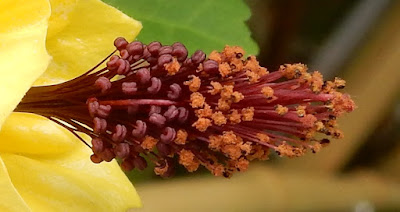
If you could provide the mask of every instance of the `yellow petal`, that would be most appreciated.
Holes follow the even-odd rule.
[[[114,50],[113,41],[116,37],[122,36],[132,41],[137,35],[142,27],[141,23],[131,18],[114,8],[98,0],[58,0],[50,2],[53,10],[49,28],[49,35],[46,46],[53,59],[46,72],[35,84],[47,84],[56,83],[76,77],[85,72],[98,63]]]
[[[90,149],[82,145],[72,152],[54,157],[30,157],[19,155],[3,153],[1,156],[7,169],[13,184],[21,196],[33,211],[125,211],[129,208],[142,206],[140,200],[135,190],[116,162],[98,164],[94,164],[89,160]]]
[[[69,133],[66,129],[59,126],[53,122],[43,117],[37,115],[24,113],[12,113],[6,120],[0,133],[0,152],[5,152],[21,154],[51,155],[60,154],[71,151],[79,145],[83,145],[73,134]],[[89,155],[84,156],[89,158]]]
[[[48,1],[42,0],[29,1],[19,0],[0,0],[0,76],[0,127],[6,118],[12,111],[32,84],[44,71],[48,65],[49,57],[45,48],[45,41],[48,23],[48,19],[50,15],[50,6]]]
[[[0,157],[0,200],[1,198],[0,205],[0,211],[30,211],[29,208],[20,195],[13,185],[10,178],[9,177],[8,172],[2,160],[1,155]]]

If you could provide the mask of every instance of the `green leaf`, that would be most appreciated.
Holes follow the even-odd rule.
[[[238,45],[245,49],[247,54],[252,54],[254,55],[258,53],[258,47],[251,37],[251,33],[246,25],[245,21],[250,17],[251,13],[247,5],[241,0],[172,0],[103,0],[107,3],[114,6],[135,19],[141,21],[144,27],[138,38],[141,42],[148,43],[156,40],[166,44],[171,44],[178,41],[182,43],[193,53],[195,50],[200,49],[209,54],[213,50],[222,50],[225,45]]]

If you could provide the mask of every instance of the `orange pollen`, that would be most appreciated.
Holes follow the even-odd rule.
[[[168,73],[168,75],[174,75],[179,72],[179,70],[181,66],[175,57],[174,57],[170,63],[168,63],[164,64],[164,66]]]
[[[201,93],[197,92],[190,94],[191,106],[194,108],[200,108],[204,106],[205,102],[205,98]]]
[[[186,81],[184,83],[184,84],[189,86],[189,90],[192,92],[197,92],[199,89],[201,85],[201,81],[199,77],[192,75],[191,76],[190,75],[191,79],[192,80]]]
[[[212,125],[211,120],[207,118],[199,118],[199,119],[191,125],[201,132],[205,132],[209,126],[210,127]]]

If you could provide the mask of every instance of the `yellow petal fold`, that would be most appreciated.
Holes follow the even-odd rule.
[[[16,113],[12,113],[6,120],[0,133],[0,152],[5,152],[18,154],[37,155],[46,155],[50,156],[67,152],[72,151],[79,145],[84,145],[79,141],[77,141],[76,137],[64,128],[45,118],[34,114]],[[84,156],[89,158],[89,155]]]
[[[131,183],[124,174],[116,162],[98,164],[94,164],[89,160],[90,149],[80,144],[78,148],[71,152],[54,157],[34,156],[28,157],[21,155],[2,153],[1,157],[3,160],[13,184],[21,196],[33,211],[125,211],[129,208],[137,207],[141,206],[140,200]]]
[[[3,122],[16,106],[35,80],[43,73],[47,66],[49,61],[49,57],[46,51],[45,42],[49,15],[50,17],[50,6],[48,1],[42,0],[29,1],[19,0],[0,0],[0,62],[1,66],[0,73],[0,128]]]
[[[1,155],[0,157],[0,200],[1,198],[0,205],[0,211],[20,211],[18,212],[30,211],[29,208],[20,195],[13,185],[10,178],[9,177],[8,172],[2,160]]]
[[[53,12],[50,19],[49,34],[46,45],[49,53],[53,58],[46,72],[35,84],[47,84],[58,83],[75,77],[85,72],[98,63],[114,50],[113,41],[116,37],[121,36],[131,40],[136,37],[142,27],[141,23],[127,16],[118,10],[98,0],[52,0],[51,5]]]

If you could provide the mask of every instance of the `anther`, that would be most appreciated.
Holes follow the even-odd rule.
[[[92,118],[95,117],[95,116],[100,105],[99,104],[96,98],[91,98],[87,100],[88,109],[89,113]]]
[[[160,42],[154,41],[155,42],[151,42],[147,47],[148,50],[151,55],[156,55],[154,56],[158,55],[159,51],[159,50],[161,47],[162,46]]]
[[[160,79],[155,77],[152,77],[151,80],[151,86],[147,88],[147,91],[151,94],[155,94],[159,92],[161,88],[161,84],[162,84]]]
[[[144,136],[146,133],[147,127],[146,123],[140,120],[138,120],[137,119],[136,124],[135,128],[132,131],[132,136],[136,138],[140,138],[144,137]]]
[[[182,107],[179,107],[178,109],[179,113],[178,118],[178,122],[182,123],[186,122],[186,121],[188,118],[189,112],[186,108]]]
[[[99,77],[95,82],[95,86],[99,88],[100,90],[101,88],[101,92],[104,93],[108,91],[111,87],[111,83],[109,79],[105,77],[101,76],[103,77]]]
[[[90,158],[92,162],[97,164],[102,162],[103,160],[101,157],[101,156],[94,154],[93,153],[90,157]]]
[[[166,127],[163,131],[163,132],[160,136],[160,140],[165,143],[168,144],[172,142],[175,138],[176,137],[176,133],[175,129],[170,127]]]
[[[179,114],[179,110],[175,107],[177,106],[172,105],[170,106],[169,106],[168,110],[163,114],[165,118],[166,116],[167,121],[171,121],[175,119],[178,115]]]
[[[130,148],[128,143],[121,143],[117,144],[115,148],[114,147],[114,151],[116,156],[117,157],[122,159],[128,157],[130,153]]]
[[[126,49],[124,49],[120,51],[120,55],[122,59],[127,60],[130,56],[130,55]]]
[[[163,54],[165,55],[161,55],[158,59],[158,62],[157,63],[158,67],[164,67],[164,64],[170,63],[172,61],[173,57],[169,54]]]
[[[141,42],[137,41],[129,43],[126,47],[126,49],[129,53],[129,54],[133,56],[137,55],[141,55],[143,53],[144,47],[143,49],[143,44]]]
[[[147,68],[142,68],[138,70],[136,74],[139,79],[140,79],[140,83],[143,84],[144,84],[148,83],[151,77],[150,72]]]
[[[109,105],[99,105],[98,110],[97,108],[96,113],[99,117],[103,118],[107,118],[109,115],[111,111],[111,106]]]
[[[170,88],[171,90],[167,92],[167,97],[173,100],[178,99],[181,93],[182,89],[178,84],[174,83],[175,84],[170,85]]]
[[[114,42],[114,46],[119,50],[121,50],[125,48],[126,47],[128,43],[125,38],[121,37],[119,37],[115,39]]]
[[[118,65],[117,74],[122,75],[124,75],[128,73],[130,69],[130,65],[128,61],[121,58],[119,60],[118,58],[117,65]]]
[[[217,62],[213,60],[208,60],[204,62],[203,63],[203,70],[208,73],[218,73],[219,69],[219,66]]]
[[[191,61],[195,64],[199,64],[203,62],[205,60],[206,56],[204,52],[200,50],[197,50],[191,57]]]
[[[115,126],[115,130],[113,134],[112,135],[112,140],[115,142],[122,142],[125,138],[127,133],[127,129],[124,125],[118,124]]]
[[[147,163],[145,159],[143,157],[139,156],[138,156],[134,158],[133,161],[134,167],[138,168],[139,170],[143,170],[147,167]]]
[[[106,148],[101,154],[102,159],[107,162],[108,162],[112,161],[115,157],[115,155],[112,149],[110,148]]]
[[[160,106],[152,105],[150,107],[149,116],[150,116],[155,113],[158,113],[158,115],[161,111],[161,107]]]
[[[171,152],[170,146],[162,142],[158,142],[156,145],[157,148],[160,155],[162,156],[166,156],[170,154]]]
[[[123,171],[127,172],[133,170],[135,168],[132,160],[128,158],[126,158],[126,159],[122,161],[121,165],[120,165],[123,170]]]
[[[149,118],[150,123],[152,123],[161,128],[162,127],[163,127],[166,121],[166,118],[163,116],[157,113],[153,113]]]
[[[124,94],[131,95],[136,93],[137,91],[137,86],[136,82],[125,82],[123,83],[122,84],[122,91]]]
[[[172,45],[173,49],[171,54],[176,57],[179,62],[182,62],[187,58],[188,52],[185,46],[182,44],[178,42]]]
[[[92,149],[95,154],[101,154],[104,150],[105,149],[103,141],[99,138],[93,138],[91,141],[92,145]]]
[[[160,48],[159,51],[159,55],[170,54],[172,53],[173,49],[173,47],[169,46],[164,46]]]
[[[117,70],[119,66],[117,63],[120,58],[119,56],[115,55],[113,55],[106,64],[108,70],[113,71]]]
[[[106,131],[107,127],[107,121],[104,119],[100,119],[102,118],[95,117],[93,120],[94,127],[93,128],[94,133],[104,133]]]

